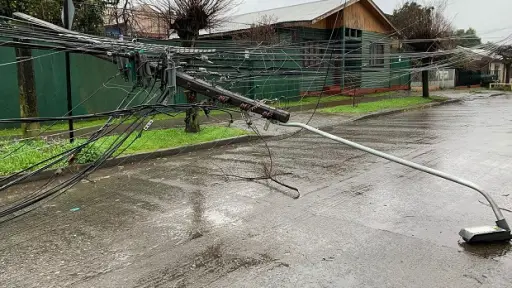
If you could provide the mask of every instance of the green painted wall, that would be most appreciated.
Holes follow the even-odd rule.
[[[14,49],[0,47],[0,73],[1,77],[0,94],[0,118],[13,118],[20,117],[19,106],[19,101],[17,97],[18,93],[17,68],[15,64],[9,64],[9,62],[15,61],[15,54]]]
[[[303,74],[299,77],[300,85],[300,93],[321,91],[326,86],[333,85],[334,68],[332,59],[340,55],[341,43],[343,37],[342,29],[329,30],[325,29],[318,29],[302,27],[302,28],[283,29],[280,34],[289,35],[284,39],[291,39],[295,46],[295,54],[299,55],[293,60],[300,65],[300,70]],[[323,50],[319,51],[318,59],[326,62],[320,67],[316,66],[310,67],[305,66],[303,53],[305,47],[311,43],[317,43]],[[331,67],[327,68],[330,63]]]
[[[304,49],[302,44],[308,41],[317,41],[327,43],[330,38],[329,50],[324,59],[329,60],[333,50],[333,58],[342,55],[342,29],[333,31],[307,28],[297,29],[280,29],[280,41],[288,43],[284,48],[269,48],[256,50],[248,55],[234,53],[230,54],[219,53],[209,59],[215,64],[196,63],[211,71],[228,72],[234,76],[228,83],[215,83],[224,87],[252,98],[261,99],[297,99],[304,91],[316,92],[322,90],[324,86],[334,85],[335,71],[333,61],[328,73],[326,68],[304,68],[303,55]],[[118,77],[112,79],[105,88],[102,84],[117,73],[117,65],[86,55],[71,54],[71,68],[73,104],[77,106],[74,115],[112,110],[126,97],[126,90],[131,90],[132,84]],[[361,71],[361,66],[369,63],[369,44],[376,41],[388,42],[385,35],[362,31],[362,44],[356,39],[347,39],[346,53],[352,48],[355,52],[347,54],[345,69],[360,78],[359,85],[363,88],[378,88],[409,83],[409,76],[404,71],[410,63],[396,59],[386,59],[385,68],[373,69],[365,67]],[[37,96],[40,116],[63,116],[67,111],[66,96],[64,54],[60,52],[33,50]],[[15,56],[13,48],[0,47],[0,73],[2,80],[0,87],[0,118],[14,118],[19,116],[18,88],[16,71]],[[140,93],[132,99],[132,105],[139,104],[148,95]],[[206,48],[219,45],[218,42],[199,42],[198,47]],[[181,88],[176,98],[176,103],[184,103],[185,99]],[[174,41],[161,41],[155,40],[150,43],[174,45],[179,44]],[[252,75],[251,79],[236,80],[236,75]],[[240,48],[226,48],[226,51],[240,52]],[[227,47],[235,47],[226,39]],[[386,45],[385,55],[389,53],[389,45]],[[233,67],[240,67],[239,72]],[[205,79],[215,79],[210,76]]]
[[[75,107],[74,114],[76,115],[106,111],[115,109],[122,99],[126,97],[126,92],[120,89],[131,90],[131,84],[118,77],[113,78],[106,87],[102,84],[117,74],[117,66],[106,61],[98,59],[92,56],[76,54],[71,54],[70,60],[71,66],[72,100]],[[33,65],[35,74],[36,90],[38,101],[38,111],[40,116],[64,116],[67,111],[65,67],[64,53],[45,50],[33,50]],[[0,85],[0,118],[20,118],[18,92],[17,69],[16,65],[14,48],[0,47],[0,75],[2,75],[2,85]],[[146,95],[140,94],[133,98],[132,104],[138,104]]]
[[[410,61],[401,59],[401,57],[392,57],[390,61],[391,61],[390,66],[391,73],[390,74],[390,86],[409,86],[411,81],[411,75],[410,70],[411,66]]]
[[[389,78],[390,80],[390,61],[389,57],[384,57],[384,67],[370,67],[370,45],[373,43],[384,43],[384,54],[389,56],[390,50],[390,40],[385,34],[363,31],[362,34],[362,63],[363,65],[361,77],[361,88],[381,88],[390,87]]]

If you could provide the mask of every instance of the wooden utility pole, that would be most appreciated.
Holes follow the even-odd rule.
[[[345,24],[346,26],[345,18],[346,0],[344,6],[344,7],[342,11],[341,10],[342,16],[342,23],[343,27],[342,32],[343,36],[342,49],[342,59],[341,72],[342,76],[341,85],[341,95],[345,89],[345,71],[346,71],[345,67],[346,63],[345,58],[346,50],[345,52],[346,46],[346,29]]]
[[[19,91],[20,111],[20,118],[34,117],[38,117],[37,101],[37,97],[35,85],[35,80],[32,56],[32,51],[28,48],[23,48],[17,47],[15,50],[17,65],[17,74]],[[33,137],[38,135],[40,129],[40,125],[37,121],[32,123],[22,123],[21,125],[23,137]],[[24,40],[15,39],[15,41],[22,42],[29,42]]]
[[[186,110],[185,125],[185,132],[190,133],[196,133],[200,132],[199,115],[199,108],[195,107],[191,107]],[[196,103],[197,99],[197,93],[194,91],[188,89],[184,89],[184,93],[187,103],[192,104]],[[187,39],[182,42],[182,46],[185,47],[191,48],[191,49],[195,47],[195,39]],[[190,60],[187,60],[188,64],[192,62],[191,58]]]
[[[430,58],[423,58],[422,61],[424,65],[422,68],[425,70],[422,70],[422,96],[425,98],[429,98],[429,70],[427,69],[430,64]]]

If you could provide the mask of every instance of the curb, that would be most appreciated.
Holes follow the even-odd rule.
[[[349,120],[349,122],[353,122],[371,118],[377,118],[377,117],[400,113],[408,111],[424,109],[425,108],[429,108],[461,102],[463,100],[461,99],[449,99],[451,100],[447,100],[440,102],[436,102],[425,104],[410,107],[391,110],[387,110],[360,116]]]
[[[149,129],[154,130],[181,127],[184,119],[179,118],[177,119],[156,120]],[[221,115],[211,116],[215,118],[208,118],[203,115],[200,115],[200,120],[203,125],[216,124],[216,120],[228,120],[231,118],[226,114],[219,114]],[[41,132],[39,136],[45,136],[51,138],[58,138],[65,139],[69,138],[67,130],[58,130],[52,131]],[[345,99],[336,101],[322,102],[319,104],[318,109],[333,107],[341,105],[348,105],[352,103],[352,99]],[[279,108],[290,112],[304,112],[312,110],[317,107],[315,103],[298,106],[294,106],[286,108]],[[356,96],[357,102],[360,103],[364,103],[377,102],[383,99],[383,97],[368,98]],[[91,133],[97,130],[97,127],[85,127],[75,132],[75,137],[79,137],[82,133],[85,134]],[[0,140],[22,139],[21,135],[6,135],[4,136],[0,136]],[[129,124],[124,124],[116,128],[121,131]],[[239,115],[234,114],[233,120],[240,120],[242,119]],[[387,99],[404,98],[399,96],[397,97],[384,97]]]
[[[261,139],[261,137],[265,138],[269,138],[273,136],[243,135],[245,136],[234,137],[218,140],[197,144],[153,151],[149,152],[134,154],[106,160],[101,166],[101,168],[109,168],[121,165],[122,164],[132,164],[136,162],[158,158],[173,156],[180,154],[194,152],[198,150],[203,150],[212,149],[218,146],[223,146],[235,144],[245,143]],[[25,183],[48,179],[57,174],[60,176],[65,176],[74,173],[81,168],[87,167],[90,164],[79,164],[81,165],[76,165],[48,170],[43,171],[27,179],[20,181],[20,183]],[[28,174],[23,174],[11,180],[12,181],[20,178]],[[0,183],[9,177],[5,176],[0,178]]]
[[[235,144],[245,143],[257,140],[264,139],[280,140],[288,138],[289,135],[262,136],[254,135],[243,135],[245,136],[234,137],[213,141],[192,145],[159,150],[143,153],[134,154],[106,160],[101,166],[101,168],[109,168],[117,166],[121,164],[131,164],[142,161],[171,156],[203,150],[212,149],[218,146],[223,146]],[[351,122],[399,113],[412,110],[417,110],[461,102],[461,99],[452,99],[441,102],[437,102],[405,108],[384,111],[373,113],[350,119],[343,122]],[[81,168],[87,167],[89,164],[82,164],[43,171],[27,179],[20,181],[20,183],[24,183],[33,182],[50,178],[58,173],[59,177],[69,175],[74,173]],[[9,177],[8,176],[0,177],[0,183]],[[11,180],[12,181],[27,175],[23,174]],[[332,125],[320,128],[326,129],[333,126]],[[56,172],[60,169],[60,173]]]
[[[381,116],[391,115],[414,110],[418,110],[426,108],[430,108],[449,104],[458,103],[464,101],[461,99],[452,99],[443,101],[439,102],[436,102],[418,105],[405,108],[396,109],[392,110],[387,110],[373,113],[359,116],[354,118],[343,120],[339,123],[330,125],[320,126],[316,128],[320,129],[331,129],[336,126],[342,124],[350,123],[362,120],[380,117]],[[271,137],[274,140],[281,140],[289,138],[290,135],[286,134],[287,135],[279,135]]]

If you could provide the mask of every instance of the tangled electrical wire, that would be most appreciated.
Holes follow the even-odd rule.
[[[87,138],[82,138],[69,148],[6,177],[0,179],[0,191],[8,189],[53,168],[55,173],[47,182],[22,200],[0,207],[0,222],[11,219],[29,211],[42,201],[59,195],[98,169],[109,159],[116,159],[150,128],[156,116],[160,114],[174,117],[190,109],[198,109],[209,115],[210,111],[217,110],[229,115],[229,121],[233,122],[233,114],[242,112],[249,127],[258,135],[262,135],[255,125],[256,121],[274,121],[287,122],[290,116],[289,112],[271,107],[267,103],[277,104],[289,108],[283,95],[301,92],[300,101],[311,95],[318,96],[308,122],[313,118],[323,98],[330,96],[324,89],[332,77],[332,84],[343,83],[343,89],[339,93],[358,89],[363,81],[369,86],[380,86],[382,81],[380,68],[366,67],[364,61],[368,60],[362,51],[369,45],[355,42],[341,44],[338,31],[333,30],[328,40],[320,40],[313,43],[300,41],[268,44],[254,43],[219,43],[212,40],[199,40],[198,44],[207,48],[187,48],[164,44],[153,44],[140,41],[123,41],[73,32],[17,12],[17,19],[0,18],[0,46],[46,50],[50,53],[30,58],[47,57],[55,53],[70,52],[92,55],[117,65],[118,73],[104,82],[100,88],[119,89],[127,92],[115,110],[77,116],[0,119],[0,124],[38,123],[77,120],[108,119]],[[457,49],[443,51],[427,52],[389,52],[373,59],[385,62],[392,66],[405,61],[418,61],[428,57],[436,60],[419,68],[401,67],[391,69],[385,81],[389,82],[420,71],[449,68],[470,59],[471,55]],[[277,180],[271,150],[264,142],[271,163],[262,166],[264,176],[246,177],[227,175],[231,177],[252,181],[267,179],[299,193],[298,189]],[[209,99],[197,104],[172,104],[178,86],[205,96]],[[129,91],[121,87],[107,86],[111,79],[120,75],[125,81],[133,83]],[[6,161],[30,143],[30,139],[22,139],[17,148],[0,156],[0,160]],[[75,171],[63,178],[61,167],[74,167]],[[23,59],[10,63],[0,63],[0,67],[28,60]],[[294,85],[282,85],[283,80],[293,80]],[[83,155],[94,154],[92,159],[83,160]],[[252,119],[252,114],[262,115],[261,119]],[[96,147],[101,147],[101,153],[93,154]],[[340,71],[339,61],[344,61],[344,67]],[[45,137],[43,130],[36,138]],[[363,72],[370,76],[362,80]],[[83,101],[87,101],[97,90]]]
[[[208,58],[204,53],[212,52],[212,49],[186,49],[165,45],[140,44],[136,42],[119,43],[107,38],[98,38],[72,32],[23,14],[18,14],[22,21],[12,19],[7,22],[0,22],[0,35],[4,37],[13,37],[15,41],[6,41],[3,45],[19,48],[55,50],[89,54],[116,63],[119,69],[118,75],[134,84],[115,110],[77,116],[47,117],[0,119],[0,124],[40,123],[73,120],[107,119],[104,124],[86,139],[80,139],[67,149],[0,179],[0,191],[6,190],[27,180],[36,178],[38,174],[53,168],[54,175],[43,185],[34,192],[20,200],[0,207],[0,221],[7,221],[34,209],[35,205],[62,193],[98,169],[109,159],[115,159],[124,153],[153,124],[155,116],[162,114],[173,117],[191,109],[202,110],[207,117],[213,111],[219,111],[229,115],[229,122],[233,124],[233,114],[238,111],[228,107],[235,106],[246,112],[257,113],[268,119],[272,119],[286,122],[289,118],[289,113],[275,109],[260,102],[249,99],[218,86],[192,76],[195,73],[185,73],[177,71],[177,64],[188,64],[192,58],[208,63]],[[173,101],[178,85],[209,97],[208,100],[192,104],[166,104]],[[10,158],[30,143],[30,139],[22,139],[22,144],[17,148],[2,155],[3,160]],[[63,180],[61,166],[76,170]],[[135,96],[143,91],[147,95],[137,104],[133,103]],[[91,155],[98,146],[102,152],[84,160],[83,155]],[[31,44],[36,40],[38,44]]]
[[[225,108],[208,105],[199,105],[195,104],[189,105],[183,104],[173,105],[154,104],[152,105],[141,105],[119,110],[80,116],[66,117],[25,118],[17,119],[1,119],[0,123],[31,122],[38,122],[75,119],[89,119],[109,117],[105,124],[86,140],[80,142],[68,149],[0,180],[0,191],[5,190],[51,168],[74,165],[81,156],[88,153],[95,146],[101,146],[103,152],[92,162],[80,163],[82,167],[77,167],[78,172],[55,185],[50,185],[54,177],[61,176],[62,170],[56,168],[50,180],[33,194],[14,204],[1,206],[0,219],[7,220],[20,215],[30,210],[24,210],[34,204],[47,198],[56,196],[97,170],[106,161],[120,156],[131,144],[142,136],[143,132],[148,130],[153,122],[151,118],[159,114],[163,114],[174,117],[192,107],[196,107],[208,111],[221,111],[226,113],[232,118],[232,110]],[[109,143],[101,142],[107,135],[115,135]],[[2,158],[7,158],[17,151],[13,151]],[[118,128],[122,131],[115,132]]]

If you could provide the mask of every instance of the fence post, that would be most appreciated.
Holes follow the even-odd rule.
[[[70,62],[70,54],[66,50],[65,55],[65,65],[66,75],[67,97],[67,114],[70,118],[73,115],[72,110],[73,110],[72,99],[71,83]],[[69,16],[69,10],[70,0],[64,0],[64,9],[63,13],[64,21],[64,27],[67,29],[71,29],[70,21]],[[71,118],[68,120],[69,138],[71,143],[75,142],[74,141],[74,132],[73,121]]]

